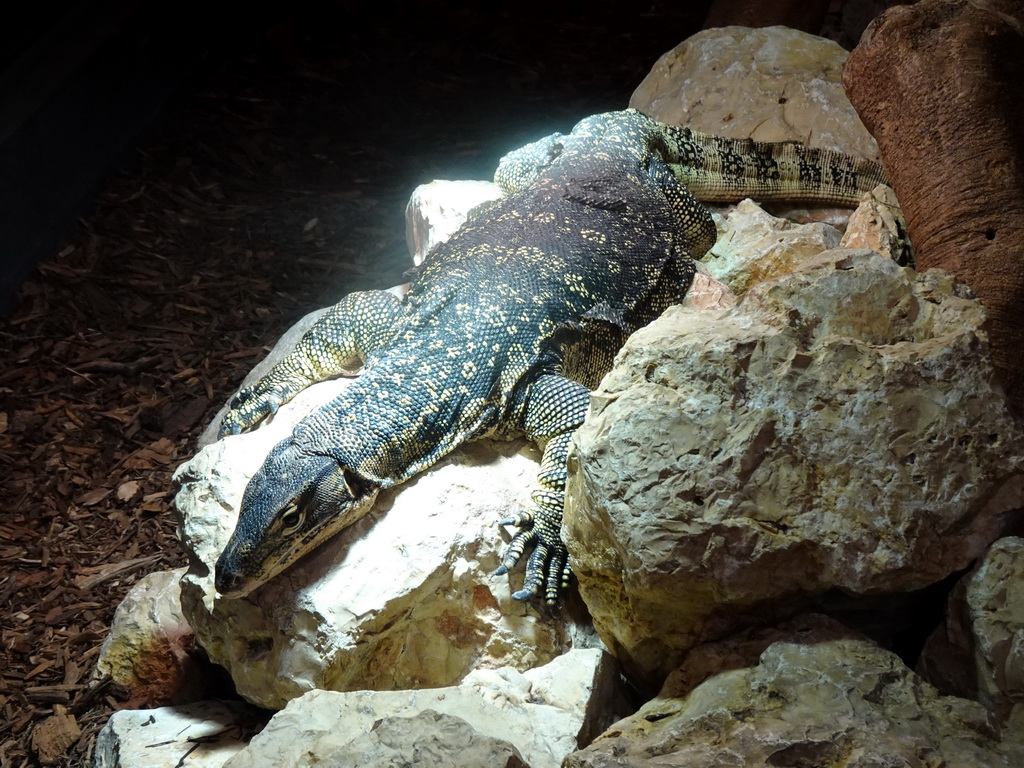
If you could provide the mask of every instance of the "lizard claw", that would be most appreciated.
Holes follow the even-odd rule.
[[[222,420],[218,433],[219,438],[231,435],[236,435],[253,427],[267,417],[276,414],[281,404],[288,399],[288,394],[278,386],[263,388],[258,384],[252,387],[246,387],[234,395],[229,402],[229,410]]]
[[[502,557],[502,561],[494,574],[503,575],[518,563],[527,548],[532,545],[534,548],[527,561],[523,588],[513,593],[511,598],[522,601],[531,599],[543,592],[546,605],[556,605],[561,592],[567,586],[570,572],[567,562],[568,553],[561,541],[543,542],[533,527],[533,516],[527,511],[502,520],[500,525],[513,524],[520,525],[520,529],[510,541]]]

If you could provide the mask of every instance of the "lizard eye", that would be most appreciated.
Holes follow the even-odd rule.
[[[301,527],[305,517],[305,513],[299,509],[297,505],[293,504],[285,510],[280,516],[280,523],[282,527],[282,533],[289,534]]]

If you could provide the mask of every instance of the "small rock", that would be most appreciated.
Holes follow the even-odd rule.
[[[456,181],[436,180],[415,188],[406,209],[406,238],[415,265],[419,265],[434,246],[448,239],[466,220],[471,210],[481,204],[500,198],[503,193],[496,183],[484,181]]]
[[[194,635],[181,611],[179,582],[186,569],[182,568],[171,571],[152,573],[145,576],[131,589],[117,609],[109,633],[103,643],[96,666],[97,674],[107,676],[127,688],[135,706],[158,706],[196,700],[201,696],[204,680],[198,664],[190,654],[194,647]]]
[[[516,748],[507,741],[481,734],[463,719],[431,710],[425,710],[411,717],[385,717],[375,721],[367,731],[358,734],[349,742],[317,758],[316,765],[343,768],[351,766],[429,766],[433,768],[464,768],[468,766],[494,766],[498,768],[530,768]]]
[[[839,246],[848,249],[866,248],[893,260],[903,266],[913,266],[914,260],[901,209],[891,188],[880,184],[871,193],[867,194],[851,217]]]
[[[788,220],[771,216],[750,199],[740,202],[722,222],[719,239],[702,261],[712,276],[728,286],[736,294],[741,295],[752,285],[787,273],[823,251],[837,247],[842,236],[836,228],[824,223],[796,224]]]

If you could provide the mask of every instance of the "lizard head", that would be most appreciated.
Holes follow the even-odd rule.
[[[379,487],[364,479],[332,457],[306,453],[289,437],[274,447],[262,466],[249,482],[244,493],[236,528],[215,566],[215,588],[223,597],[234,598],[246,595],[285,569],[302,556],[363,516],[372,505]]]

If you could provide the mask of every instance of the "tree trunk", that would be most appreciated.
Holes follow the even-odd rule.
[[[845,65],[843,80],[849,98],[879,144],[882,160],[905,215],[909,236],[915,250],[918,269],[943,268],[971,287],[990,311],[989,337],[996,366],[1018,411],[1024,413],[1024,10],[1018,0],[920,0],[916,5],[890,8],[870,25]]]

